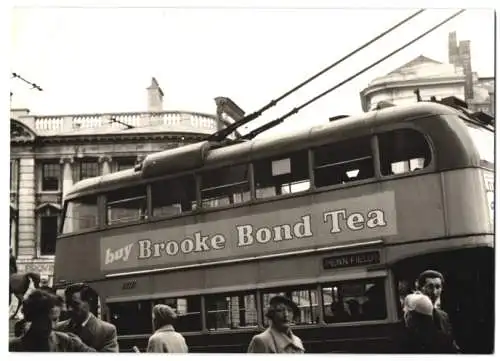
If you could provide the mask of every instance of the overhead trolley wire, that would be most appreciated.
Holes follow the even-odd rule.
[[[256,129],[237,139],[244,139],[248,140],[253,138],[259,134],[279,124],[292,115],[295,114],[302,109],[307,106],[338,88],[377,65],[390,57],[414,43],[451,20],[465,11],[465,9],[462,9],[431,28],[417,37],[395,50],[368,66],[329,89],[311,99],[299,106],[294,108],[283,116],[263,125]]]
[[[246,116],[241,119],[214,133],[207,138],[207,140],[214,141],[221,141],[238,128],[247,123],[259,117],[263,112],[276,105],[280,101],[287,97],[307,84],[336,66],[373,43],[394,30],[422,13],[426,9],[421,9],[391,27],[369,41],[314,75],[279,97],[271,101],[266,105],[257,111]]]

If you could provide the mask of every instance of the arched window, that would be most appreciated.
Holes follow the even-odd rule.
[[[45,256],[46,255],[55,255],[56,240],[58,232],[60,215],[61,210],[59,205],[50,203],[45,203],[37,207],[38,223],[38,249],[39,255]]]

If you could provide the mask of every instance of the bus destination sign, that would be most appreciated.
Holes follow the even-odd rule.
[[[329,257],[323,259],[323,267],[325,270],[342,268],[360,266],[372,265],[380,263],[380,255],[378,251],[371,251],[368,252],[349,254],[338,256]]]
[[[273,254],[326,247],[334,245],[396,235],[397,229],[395,198],[393,190],[373,194],[330,201],[326,201],[275,211],[256,212],[238,217],[221,217],[215,220],[181,226],[164,226],[139,232],[116,235],[101,238],[101,270],[106,273],[125,270],[146,269],[153,267],[170,267]],[[338,268],[344,262],[347,266],[369,262],[366,255],[352,260],[332,260],[328,264]],[[231,213],[222,211],[226,215]]]

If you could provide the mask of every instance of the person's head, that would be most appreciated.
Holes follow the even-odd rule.
[[[444,279],[443,275],[439,272],[432,270],[426,270],[420,274],[417,280],[418,289],[424,294],[428,296],[434,305],[439,300],[442,292],[444,283]]]
[[[65,291],[65,297],[66,307],[71,319],[75,322],[80,323],[85,321],[89,315],[90,311],[90,305],[94,303],[97,296],[94,290],[87,285],[83,283],[79,283],[68,286]]]
[[[290,326],[292,321],[293,323],[294,315],[298,313],[298,307],[294,302],[287,298],[283,296],[278,295],[271,298],[269,308],[266,314],[266,316],[272,321],[272,325],[279,330],[284,331],[288,330]]]
[[[404,319],[407,327],[412,328],[419,327],[424,324],[429,322],[429,320],[432,321],[433,314],[433,310],[434,306],[429,297],[423,294],[419,293],[413,293],[415,294],[410,294],[405,298],[404,303],[403,312],[404,310]]]
[[[33,290],[23,302],[23,311],[25,320],[30,323],[30,330],[40,336],[45,337],[49,335],[59,318],[61,309],[60,304],[60,300],[54,295],[42,290]]]
[[[162,304],[158,304],[153,307],[152,316],[155,330],[167,325],[173,325],[177,317],[176,312],[172,308],[167,305]]]

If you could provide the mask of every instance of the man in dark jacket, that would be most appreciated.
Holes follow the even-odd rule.
[[[68,320],[58,323],[55,330],[72,333],[80,337],[85,344],[95,349],[99,352],[118,352],[117,332],[115,326],[109,323],[99,319],[90,312],[90,304],[94,301],[97,296],[94,290],[84,283],[70,285],[65,291],[65,298],[66,306],[70,316]]]
[[[84,344],[79,338],[74,335],[54,331],[53,327],[59,316],[60,308],[60,302],[55,295],[49,293],[42,290],[34,290],[23,302],[23,311],[26,321],[18,326],[17,333],[21,336],[13,338],[9,342],[9,351],[14,352],[94,352],[95,350]]]
[[[436,306],[440,302],[441,294],[443,290],[444,282],[444,277],[440,272],[432,270],[426,270],[420,274],[417,280],[418,290],[430,298],[434,306],[433,315],[434,322],[437,328],[453,340],[453,344],[458,353],[459,349],[454,339],[452,326],[448,314]]]

